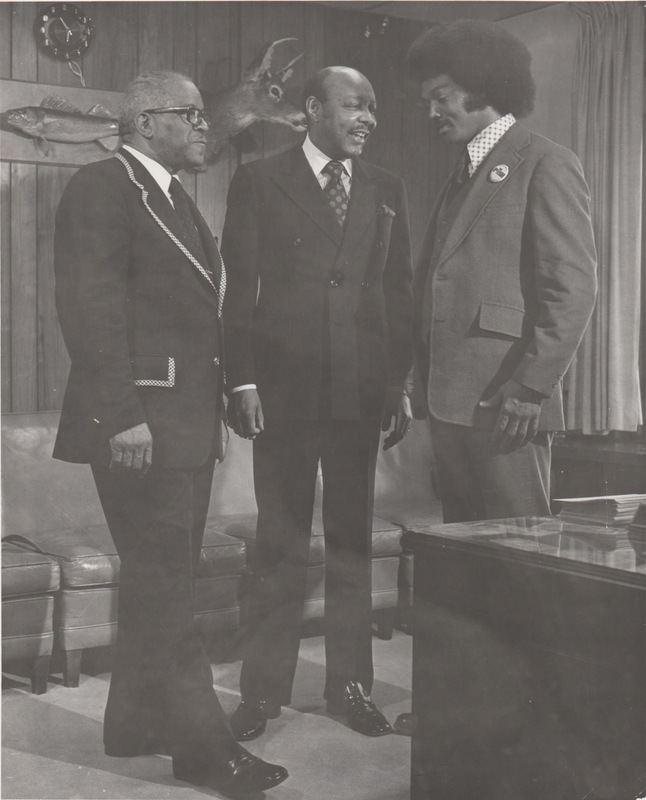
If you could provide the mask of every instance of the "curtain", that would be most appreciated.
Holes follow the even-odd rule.
[[[643,90],[644,52],[642,3],[585,2],[569,4],[579,21],[573,85],[573,148],[580,158],[591,191],[593,224],[598,255],[599,293],[595,312],[566,379],[566,427],[588,433],[601,433],[613,430],[634,432],[642,422],[639,377],[641,270]]]

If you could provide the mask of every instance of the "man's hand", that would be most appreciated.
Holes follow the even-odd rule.
[[[383,418],[382,423],[382,431],[387,431],[394,419],[394,427],[390,434],[386,437],[383,448],[386,451],[401,441],[408,431],[412,420],[412,414],[410,400],[406,393],[397,389],[392,389],[387,391]]]
[[[253,439],[264,430],[264,420],[260,398],[256,389],[245,389],[231,394],[227,410],[228,419],[236,434],[247,439]]]
[[[538,431],[538,425],[542,401],[546,398],[534,390],[524,386],[513,380],[509,380],[501,386],[494,396],[488,400],[479,402],[479,408],[493,408],[500,405],[499,415],[492,434],[492,440],[500,452],[512,452],[529,443],[534,439]]]
[[[142,423],[125,431],[118,433],[110,439],[111,456],[110,471],[114,472],[130,470],[136,473],[141,477],[145,476],[151,467],[152,461],[153,439],[147,423]]]

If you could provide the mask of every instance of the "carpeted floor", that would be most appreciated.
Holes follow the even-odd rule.
[[[159,800],[222,796],[214,791],[192,787],[173,779],[169,759],[156,755],[122,760],[103,755],[101,722],[109,681],[108,671],[92,675],[82,674],[79,689],[66,689],[54,674],[45,695],[31,695],[27,679],[5,673],[2,696],[2,796],[3,800],[65,798],[69,800]],[[325,713],[322,695],[324,680],[324,653],[321,635],[303,639],[292,704],[277,720],[270,721],[265,735],[249,745],[250,752],[287,767],[291,776],[284,784],[256,798],[271,800],[409,800],[410,739],[395,735],[371,739],[351,731],[346,725]],[[396,630],[392,641],[373,640],[376,680],[372,697],[392,723],[399,713],[410,710],[410,693],[412,638]],[[214,683],[226,713],[233,713],[239,700],[238,681],[240,661],[213,664]]]

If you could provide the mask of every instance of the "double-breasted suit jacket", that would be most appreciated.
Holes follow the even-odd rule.
[[[257,384],[265,419],[315,419],[327,415],[322,405],[328,401],[331,419],[350,420],[381,416],[386,385],[402,385],[412,359],[411,328],[411,270],[407,205],[402,181],[392,174],[359,158],[353,161],[351,197],[343,233],[300,146],[285,153],[239,167],[230,186],[222,250],[229,274],[225,319],[225,333],[229,364],[227,371],[227,386]]]
[[[344,229],[339,224],[301,146],[280,155],[241,166],[231,182],[222,246],[229,277],[224,316],[228,387],[256,384],[264,416],[264,429],[254,441],[254,479],[258,516],[253,580],[250,586],[250,620],[240,681],[242,699],[288,706],[298,657],[317,469],[322,471],[326,568],[325,612],[326,642],[326,697],[341,693],[349,680],[358,680],[369,693],[373,679],[371,640],[371,546],[373,491],[381,419],[387,385],[402,387],[412,361],[412,275],[405,191],[401,179],[360,159],[353,159],[350,198]]]
[[[181,245],[182,231],[178,216],[155,180],[137,159],[122,150],[115,158],[83,167],[70,180],[57,211],[55,249],[56,301],[65,342],[72,361],[54,456],[68,461],[89,462],[108,454],[106,443],[114,435],[146,421],[152,433],[156,466],[191,470],[204,462],[210,453],[214,435],[219,442],[222,411],[221,349],[222,345],[220,283],[224,284],[221,260],[209,228],[198,213],[195,219],[209,264],[202,265]]]
[[[596,256],[590,217],[588,189],[578,160],[572,152],[515,123],[502,137],[450,205],[444,202],[448,183],[440,195],[427,230],[416,273],[415,331],[416,359],[426,413],[446,422],[485,428],[493,427],[499,409],[479,410],[478,401],[491,397],[510,378],[544,395],[539,424],[540,430],[560,430],[563,426],[561,382],[581,339],[593,309],[596,291]]]

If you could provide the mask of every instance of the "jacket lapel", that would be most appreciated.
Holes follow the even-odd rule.
[[[128,151],[120,150],[118,154],[126,166],[130,179],[138,188],[141,193],[144,207],[157,223],[162,231],[173,245],[179,249],[216,295],[218,294],[218,285],[210,276],[204,267],[213,267],[214,275],[219,280],[221,261],[208,227],[198,212],[196,216],[198,227],[207,256],[212,264],[202,266],[193,254],[187,255],[183,249],[189,250],[182,242],[183,233],[181,223],[171,203],[158,184],[139,160],[135,157],[129,157]],[[179,247],[180,242],[184,247]]]
[[[353,250],[359,243],[367,227],[376,220],[379,199],[375,190],[376,182],[365,163],[354,158],[350,200],[343,233],[343,239],[339,255],[339,260]]]
[[[220,253],[209,227],[196,206],[191,199],[191,204],[194,210],[194,216],[195,220],[208,263],[207,265],[213,272],[215,288],[219,285],[223,264]]]
[[[147,194],[146,200],[147,210],[154,213],[162,220],[164,224],[177,238],[181,238],[182,231],[181,224],[170,202],[156,181],[144,166],[135,157],[131,157],[127,151],[120,151],[121,155],[127,160],[131,167],[137,182],[144,188]]]
[[[520,151],[529,144],[529,132],[516,122],[503,136],[488,155],[474,176],[470,179],[473,183],[468,190],[449,232],[439,262],[448,259],[469,233],[487,206],[498,192],[503,191],[515,171],[524,160]],[[489,179],[492,168],[502,163],[510,169],[504,180],[496,182]]]
[[[278,185],[311,219],[339,247],[343,237],[343,231],[336,221],[325,196],[300,146],[285,153],[278,171],[272,178]]]

